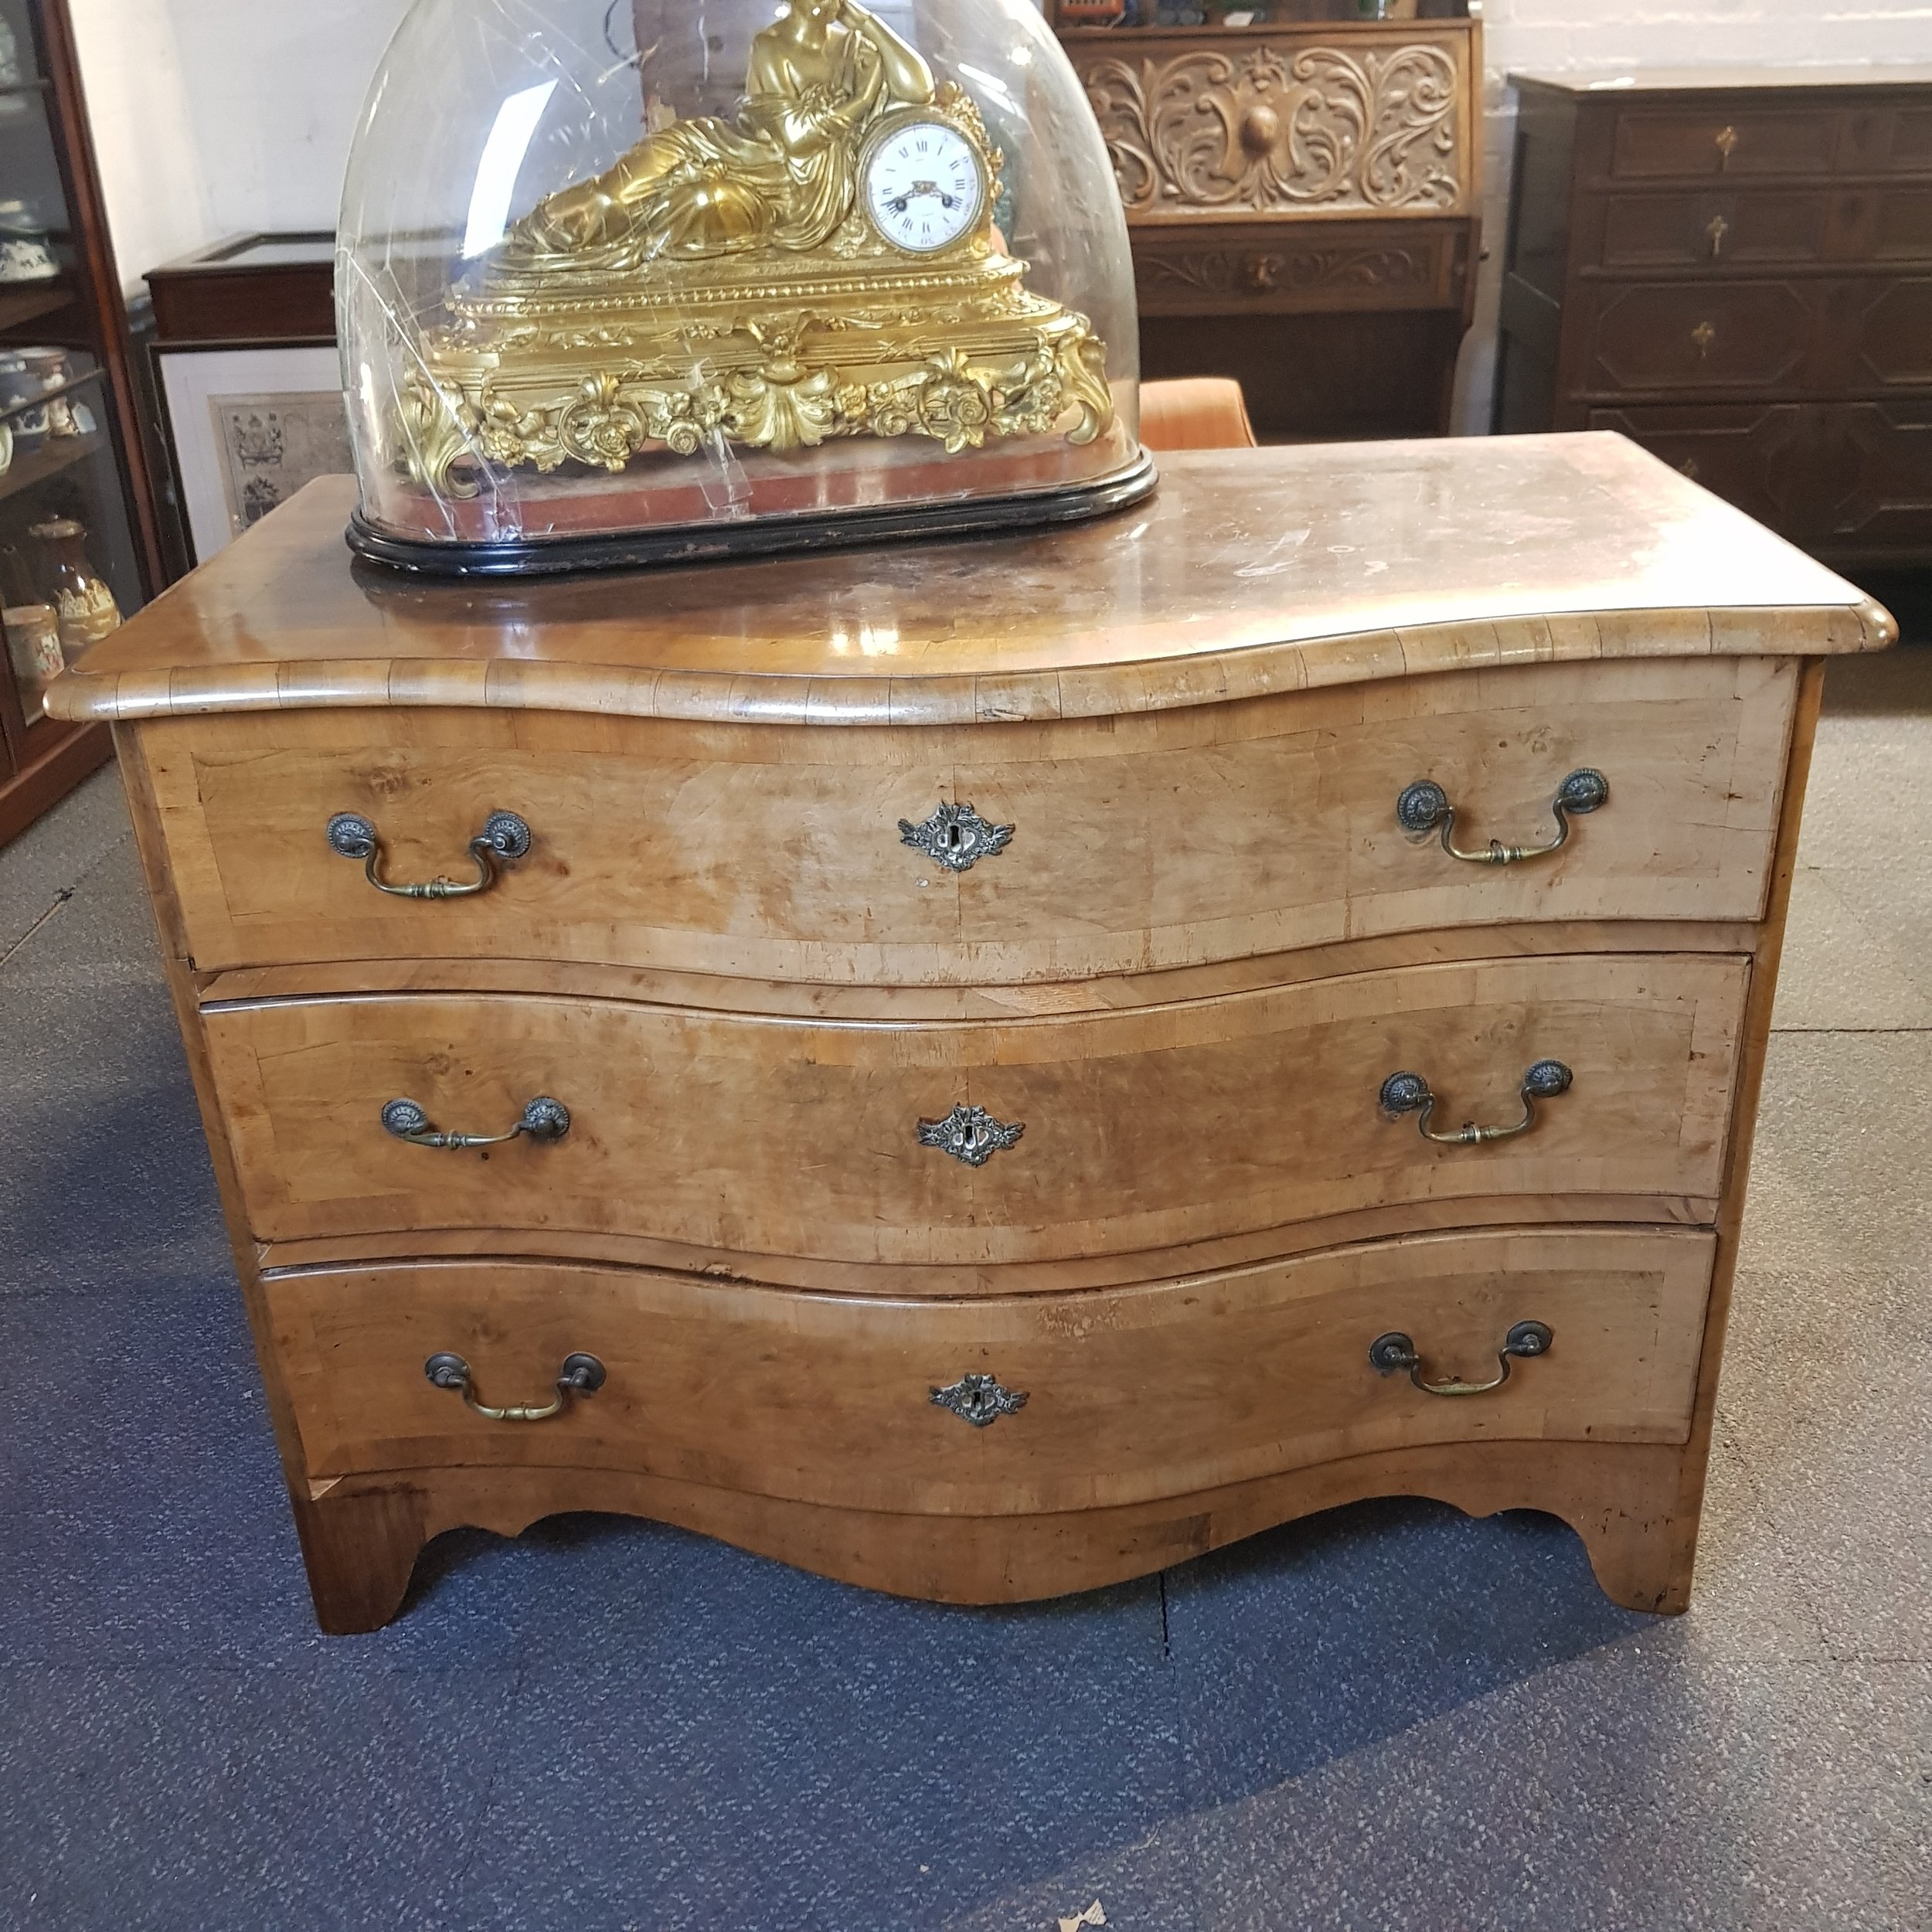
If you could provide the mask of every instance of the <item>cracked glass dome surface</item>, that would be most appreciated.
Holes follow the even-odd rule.
[[[1135,500],[1154,481],[1138,440],[1138,342],[1125,219],[1104,142],[1071,65],[1029,0],[417,0],[388,51],[361,123],[348,178],[337,268],[340,334],[362,500],[352,539],[364,553],[411,569],[487,573],[645,562],[1070,519]]]

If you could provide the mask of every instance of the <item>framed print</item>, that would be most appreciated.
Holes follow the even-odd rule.
[[[205,563],[277,505],[315,478],[353,469],[337,350],[332,343],[267,347],[158,348],[155,352],[168,413],[185,519],[196,563]]]

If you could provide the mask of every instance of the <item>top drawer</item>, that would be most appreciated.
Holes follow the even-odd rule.
[[[193,961],[200,969],[408,957],[559,961],[832,984],[1007,984],[1192,965],[1396,932],[1535,920],[1611,918],[1752,920],[1762,909],[1797,679],[1793,662],[1717,658],[1545,666],[1425,678],[1112,719],[923,730],[722,726],[550,714],[427,711],[244,714],[161,721],[140,728]],[[1610,796],[1554,855],[1502,866],[1459,862],[1428,829],[1405,830],[1396,810],[1404,790],[1426,780],[1454,805],[1457,845],[1536,847],[1554,838],[1557,788],[1581,767],[1604,774]],[[339,815],[357,815],[379,836],[376,876],[392,885],[492,879],[475,896],[428,901],[386,896],[326,835]],[[1012,832],[1004,849],[976,858],[941,829],[937,858],[905,840],[948,800]],[[527,822],[528,852],[483,876],[468,845],[498,811]]]
[[[1932,111],[1922,90],[1910,93],[1860,91],[1832,98],[1731,100],[1715,95],[1697,104],[1629,103],[1617,111],[1609,138],[1609,172],[1620,179],[1707,177],[1817,179],[1833,174],[1876,175],[1932,175]]]
[[[1735,107],[1719,100],[1702,107],[1659,108],[1631,106],[1617,115],[1612,139],[1611,172],[1620,179],[1707,176],[1817,176],[1831,174],[1838,159],[1843,115],[1832,107]]]

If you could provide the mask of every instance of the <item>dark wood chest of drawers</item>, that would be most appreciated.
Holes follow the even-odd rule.
[[[1503,432],[1594,428],[1619,430],[1815,553],[1843,567],[1932,564],[1932,68],[1641,74],[1612,85],[1512,77],[1521,102],[1495,420]]]

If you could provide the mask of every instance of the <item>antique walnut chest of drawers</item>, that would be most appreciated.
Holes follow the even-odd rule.
[[[1506,431],[1601,428],[1623,433],[1819,556],[1844,568],[1932,564],[1932,67],[1647,73],[1595,84],[1512,76],[1520,101],[1512,218],[1503,301],[1497,424]]]
[[[1145,509],[1070,533],[509,587],[423,587],[354,574],[340,544],[352,485],[318,483],[145,614],[52,693],[63,714],[114,721],[321,1621],[347,1631],[394,1615],[422,1543],[459,1523],[509,1532],[566,1509],[656,1516],[859,1583],[957,1602],[1034,1598],[1141,1573],[1301,1513],[1384,1492],[1556,1512],[1577,1528],[1614,1597],[1660,1611],[1685,1604],[1759,1077],[1822,658],[1889,643],[1889,620],[1857,592],[1620,438],[1592,436],[1179,457]]]

